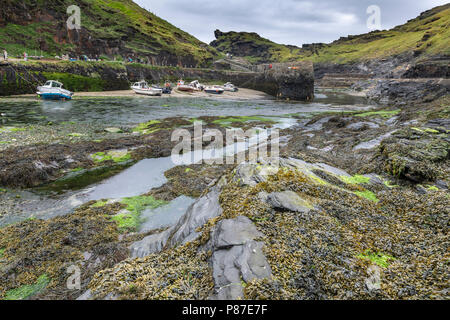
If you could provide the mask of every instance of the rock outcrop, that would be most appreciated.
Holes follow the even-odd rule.
[[[255,279],[266,279],[271,277],[271,269],[262,251],[263,243],[254,241],[264,235],[258,231],[252,221],[246,217],[241,216],[234,219],[228,220],[221,220],[211,233],[211,238],[204,250],[212,251],[211,263],[215,287],[215,294],[210,298],[222,300],[235,300],[244,298],[243,286],[243,282],[247,283]]]
[[[163,232],[151,235],[138,242],[132,244],[130,248],[132,257],[138,257],[142,258],[151,254],[161,252],[162,250],[192,241],[198,238],[200,234],[196,230],[204,225],[209,220],[219,216],[222,212],[219,202],[220,191],[226,182],[225,180],[221,180],[209,193],[195,202],[181,218],[176,225]]]
[[[448,79],[435,80],[429,79],[387,79],[385,80],[371,80],[360,82],[352,86],[353,89],[360,90],[366,90],[366,94],[368,98],[383,104],[388,104],[397,103],[401,105],[405,105],[406,101],[411,102],[430,102],[448,94],[450,91],[450,80]]]

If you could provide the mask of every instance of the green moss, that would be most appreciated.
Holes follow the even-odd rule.
[[[132,232],[136,231],[142,222],[141,215],[142,212],[147,209],[155,209],[168,203],[164,201],[157,200],[151,196],[136,196],[138,197],[125,198],[120,202],[127,206],[128,212],[124,213],[120,213],[112,217],[113,221],[116,221],[118,225],[119,231],[123,233],[128,232]]]
[[[24,128],[10,127],[5,127],[1,128],[0,126],[0,132],[13,132],[11,133],[25,131],[28,129]]]
[[[154,133],[160,130],[160,128],[156,128],[155,125],[161,124],[161,121],[157,120],[152,120],[147,122],[139,124],[138,126],[133,129],[133,132],[139,132],[142,134],[149,134]]]
[[[345,176],[340,176],[341,180],[348,184],[365,184],[370,182],[370,178],[360,175],[356,175],[351,177]]]
[[[47,287],[51,280],[49,278],[46,274],[40,276],[34,284],[30,285],[25,285],[18,288],[7,291],[5,295],[5,299],[3,300],[23,300],[35,295]]]
[[[67,135],[70,137],[74,137],[78,138],[81,137],[86,136],[85,134],[75,133],[71,133]]]
[[[367,112],[354,115],[357,117],[377,117],[390,118],[400,113],[402,111],[398,109],[399,110],[393,110],[391,111],[387,110],[375,111]]]
[[[83,168],[79,167],[77,168],[71,169],[71,172],[79,172],[85,170]]]
[[[131,160],[131,155],[129,152],[125,151],[108,151],[107,153],[103,152],[99,152],[92,155],[92,158],[95,163],[102,163],[108,161],[112,161],[116,163],[120,163],[125,162]]]
[[[430,191],[440,191],[438,190],[440,189],[435,186],[429,185],[431,186],[426,186],[426,189]]]
[[[389,188],[396,188],[400,186],[396,185],[392,185],[390,181],[389,180],[385,180],[387,181],[384,181],[384,185]]]
[[[437,134],[439,133],[439,131],[434,129],[428,128],[427,127],[424,131],[428,133]]]
[[[421,133],[440,134],[439,133],[439,131],[434,129],[428,128],[423,129],[415,127],[412,127],[411,129]]]
[[[5,250],[4,248],[0,248],[0,258],[2,258],[4,254]]]
[[[102,200],[98,201],[94,204],[90,206],[93,208],[100,208],[105,206],[108,202],[109,201],[100,201]]]
[[[368,250],[363,253],[358,255],[357,257],[361,259],[368,260],[379,266],[383,268],[387,268],[390,264],[391,262],[397,260],[393,257],[379,252],[375,253],[369,250]]]
[[[375,194],[372,192],[367,190],[365,191],[355,191],[354,193],[358,196],[369,200],[377,203],[379,200]]]
[[[253,121],[268,122],[272,123],[276,122],[272,119],[263,117],[255,116],[240,116],[238,117],[233,117],[221,118],[213,121],[214,124],[217,124],[223,126],[228,126],[233,123],[241,123]]]

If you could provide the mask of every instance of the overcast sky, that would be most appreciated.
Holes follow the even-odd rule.
[[[378,5],[381,10],[381,25],[383,29],[388,29],[414,18],[424,11],[436,6],[445,4],[449,0],[312,0],[308,1],[300,0],[134,0],[140,5],[148,10],[201,40],[208,43],[214,40],[214,30],[219,29],[223,31],[240,31],[257,32],[262,36],[278,43],[297,45],[316,42],[329,42],[350,34],[359,34],[368,32],[367,21],[369,16],[366,12],[369,5]]]

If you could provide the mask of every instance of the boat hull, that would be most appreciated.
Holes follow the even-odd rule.
[[[194,88],[189,86],[179,86],[178,85],[177,90],[185,92],[194,92]]]
[[[47,100],[71,100],[72,98],[72,96],[60,93],[52,93],[48,92],[50,93],[38,93],[38,94],[42,99]]]
[[[150,96],[161,96],[162,94],[162,90],[154,89],[149,90],[141,89],[133,89],[133,90],[136,94]]]
[[[216,89],[205,89],[204,92],[210,94],[223,94],[224,92],[224,90]]]

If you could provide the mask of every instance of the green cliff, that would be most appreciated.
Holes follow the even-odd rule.
[[[434,8],[423,13],[418,17],[390,30],[376,31],[361,35],[344,37],[329,44],[320,43],[305,45],[302,48],[278,44],[261,37],[257,33],[237,32],[224,33],[218,30],[215,33],[217,39],[210,44],[224,53],[230,53],[236,56],[245,57],[251,62],[281,62],[303,60],[309,60],[317,62],[347,63],[364,61],[374,59],[381,59],[400,54],[413,52],[415,57],[424,57],[440,55],[450,55],[450,3],[446,5]]]
[[[6,48],[11,56],[20,56],[25,50],[30,55],[42,55],[48,57],[66,54],[73,56],[86,55],[90,57],[104,57],[121,59],[131,57],[135,60],[161,65],[184,66],[208,66],[217,55],[217,51],[187,33],[140,7],[131,0],[81,0],[76,3],[81,11],[81,30],[68,30],[66,23],[70,15],[66,10],[74,1],[64,0],[29,1],[3,0],[0,15],[0,48]]]

